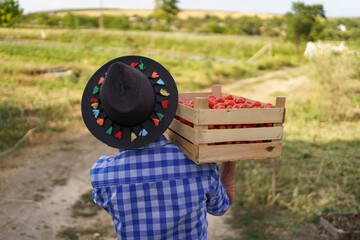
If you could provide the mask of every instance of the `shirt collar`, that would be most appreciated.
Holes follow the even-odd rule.
[[[148,149],[155,148],[163,146],[170,143],[168,141],[163,134],[159,138],[147,145],[136,149],[137,150]],[[125,151],[123,149],[119,149],[119,152]]]

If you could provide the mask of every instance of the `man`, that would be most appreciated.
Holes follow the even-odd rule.
[[[186,157],[176,145],[170,144],[166,138],[162,135],[170,124],[175,115],[178,99],[177,87],[171,75],[163,66],[151,59],[138,56],[126,56],[112,60],[99,69],[92,77],[85,88],[82,100],[82,111],[84,122],[92,134],[100,140],[110,146],[119,148],[120,153],[114,157],[101,157],[93,166],[91,170],[91,177],[94,201],[103,208],[112,216],[114,225],[119,239],[208,239],[206,214],[221,215],[228,210],[235,197],[235,162],[222,163],[220,170],[216,164],[209,164],[197,165]]]

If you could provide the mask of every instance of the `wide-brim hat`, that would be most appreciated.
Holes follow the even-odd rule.
[[[112,60],[100,67],[89,80],[84,90],[81,105],[82,115],[85,125],[94,136],[104,143],[114,148],[127,149],[135,149],[147,145],[155,140],[163,134],[173,120],[177,108],[178,100],[178,93],[176,84],[170,73],[159,63],[149,58],[141,56],[124,56]]]

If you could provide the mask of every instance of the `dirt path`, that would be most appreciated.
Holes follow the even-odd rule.
[[[223,92],[226,92],[256,100],[267,102],[273,102],[276,96],[285,96],[288,100],[301,95],[306,94],[306,90],[305,86],[309,83],[309,79],[304,75],[304,68],[285,68],[285,69],[273,72],[270,72],[262,76],[246,79],[240,80],[228,85],[223,86]]]
[[[72,217],[72,207],[81,195],[91,190],[89,170],[92,165],[100,155],[116,155],[117,151],[102,144],[89,134],[84,126],[75,130],[71,129],[65,132],[55,134],[47,140],[25,146],[7,155],[0,158],[0,239],[61,239],[59,233],[72,230],[68,235],[75,234],[81,239],[115,239],[111,218],[104,210],[92,217]],[[282,70],[262,77],[239,81],[235,84],[223,87],[225,91],[245,96],[250,96],[256,99],[262,100],[275,92],[279,92],[298,87],[305,82],[306,78],[299,76],[289,79],[285,76],[290,74],[291,70]],[[240,239],[239,233],[230,228],[225,222],[229,214],[219,217],[208,216],[210,240],[222,240],[228,237],[235,239]],[[99,230],[109,228],[108,232]],[[252,86],[259,90],[255,92]],[[237,90],[239,86],[243,88]]]
[[[25,147],[1,159],[0,192],[0,239],[61,239],[58,234],[69,228],[77,228],[79,232],[91,228],[96,232],[95,226],[99,224],[105,228],[110,228],[113,232],[101,237],[101,239],[115,239],[112,223],[110,216],[104,211],[92,218],[72,217],[71,207],[83,194],[91,189],[89,170],[100,154],[107,155],[116,155],[117,151],[100,143],[83,128],[74,133],[67,132],[57,135],[56,139],[50,140],[46,146],[42,145]],[[220,239],[224,236],[236,236],[224,221],[229,215],[225,215],[221,217],[209,217],[209,229],[210,239]],[[80,234],[80,239],[93,239],[97,234],[84,234]]]

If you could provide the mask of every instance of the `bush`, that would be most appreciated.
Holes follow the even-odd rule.
[[[353,117],[352,114],[352,100],[359,90],[354,79],[359,78],[360,68],[359,56],[351,55],[344,53],[339,55],[335,54],[331,56],[321,56],[312,60],[310,65],[309,76],[312,81],[312,90],[310,94],[311,96],[308,101],[304,103],[308,111],[312,113],[312,117],[320,121],[327,122],[336,122],[346,120]]]

